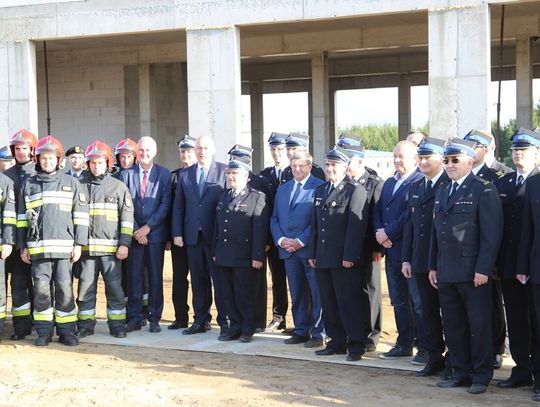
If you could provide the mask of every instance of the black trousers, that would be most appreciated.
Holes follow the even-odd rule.
[[[504,304],[506,312],[508,328],[509,346],[512,357],[516,365],[512,369],[511,375],[519,380],[525,380],[532,377],[532,369],[533,339],[538,336],[535,328],[534,305],[532,295],[532,284],[528,283],[524,285],[514,278],[501,280],[502,291],[504,298]]]
[[[260,279],[259,274],[263,271],[248,267],[228,267],[218,266],[217,271],[220,275],[221,291],[226,310],[229,320],[229,335],[237,335],[241,334],[250,336],[254,334],[255,328],[255,297],[257,284]]]
[[[267,266],[265,261],[261,270],[257,270],[257,279],[255,289],[255,301],[254,305],[255,309],[255,314],[254,318],[255,328],[263,329],[266,327],[267,313]]]
[[[369,311],[365,307],[359,294],[365,284],[365,278],[360,267],[356,266],[351,268],[323,269],[315,269],[322,306],[322,312],[326,333],[332,340],[326,345],[331,349],[347,347],[349,353],[358,353],[363,354],[365,350],[365,323]]]
[[[189,283],[188,279],[189,267],[186,247],[179,247],[171,243],[171,253],[173,273],[172,288],[172,298],[175,314],[175,320],[183,324],[188,324],[189,320],[188,311],[189,313],[188,297]]]
[[[445,344],[443,334],[442,322],[440,308],[439,295],[437,290],[431,286],[428,278],[428,274],[422,273],[416,273],[416,278],[422,309],[422,313],[424,320],[424,325],[426,329],[426,349],[429,354],[429,358],[430,362],[435,362],[444,358],[443,354],[445,350]]]
[[[444,331],[450,357],[450,362],[454,370],[454,376],[461,380],[469,380],[473,383],[488,385],[493,375],[492,325],[491,320],[492,304],[492,290],[491,281],[481,287],[474,287],[474,282],[448,283],[439,282],[438,286],[439,298],[442,312]]]
[[[365,277],[367,292],[367,301],[369,312],[369,318],[366,322],[366,342],[376,346],[379,341],[382,328],[382,302],[381,279],[381,261],[369,263],[365,267]]]
[[[506,323],[502,295],[501,280],[492,280],[492,322],[493,346],[494,354],[504,354],[505,349],[506,329]]]
[[[288,310],[288,295],[286,273],[284,261],[279,258],[279,253],[278,248],[274,245],[272,245],[268,253],[268,262],[270,269],[272,281],[272,302],[273,314],[281,316],[284,320]]]
[[[12,305],[12,320],[15,333],[20,334],[25,334],[30,332],[32,327],[32,320],[31,316],[33,297],[33,287],[31,266],[23,262],[20,256],[20,250],[13,250],[12,254],[6,259],[5,264],[6,271],[11,275],[10,285],[11,289]]]

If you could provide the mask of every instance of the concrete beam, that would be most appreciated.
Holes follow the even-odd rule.
[[[35,45],[30,41],[0,43],[0,143],[5,144],[11,134],[21,128],[26,128],[37,134],[38,130],[38,114],[37,91]]]
[[[429,102],[430,134],[434,137],[443,139],[456,136],[464,136],[471,128],[490,129],[489,104],[489,91],[491,78],[490,61],[490,15],[489,4],[481,5],[441,11],[430,11],[429,16]]]
[[[241,103],[240,46],[239,31],[237,27],[228,27],[219,29],[193,30],[187,30],[187,62],[189,134],[195,137],[203,135],[212,136],[216,143],[216,159],[225,162],[228,158],[226,153],[232,144],[239,143],[246,144],[251,141],[241,139]]]
[[[532,84],[532,73],[533,75],[531,60],[531,38],[524,38],[516,41],[516,124],[519,128],[520,126],[531,129],[532,125],[532,109],[533,105]]]
[[[264,167],[264,154],[265,150],[264,133],[263,92],[262,82],[250,83],[250,105],[251,127],[251,145],[254,150],[253,152],[252,163],[253,170],[257,172]]]
[[[313,157],[316,162],[321,162],[330,145],[330,113],[329,90],[328,67],[328,57],[326,53],[323,53],[312,56],[312,123],[312,132],[310,141],[313,147]]]
[[[141,136],[149,136],[157,140],[157,109],[154,72],[154,66],[147,64],[138,65],[139,100],[140,118],[140,132]]]

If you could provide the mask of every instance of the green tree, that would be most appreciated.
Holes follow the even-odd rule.
[[[338,134],[345,133],[356,136],[362,139],[363,145],[366,149],[381,151],[392,151],[398,140],[398,128],[396,125],[388,124],[379,125],[371,124],[366,126],[354,125],[348,128],[338,129]]]
[[[536,104],[533,109],[533,128],[535,128],[540,127],[540,99]]]

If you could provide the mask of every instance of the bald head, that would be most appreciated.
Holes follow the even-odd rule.
[[[201,136],[196,140],[195,151],[196,156],[198,162],[202,165],[206,165],[210,163],[213,159],[215,152],[215,144],[213,138],[208,136]]]
[[[157,145],[155,141],[152,137],[144,136],[138,141],[137,160],[143,169],[147,169],[151,167],[154,159],[157,153]]]
[[[394,165],[397,172],[403,175],[411,171],[416,167],[417,161],[416,162],[417,154],[417,146],[413,142],[406,140],[402,140],[396,144],[393,154],[394,156]]]

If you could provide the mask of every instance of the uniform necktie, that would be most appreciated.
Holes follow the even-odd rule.
[[[454,182],[452,185],[452,187],[450,193],[448,197],[448,200],[450,200],[452,196],[453,196],[457,189],[458,189],[459,185],[457,182]]]
[[[144,198],[145,196],[148,183],[148,171],[143,171],[143,176],[141,184],[141,197]]]
[[[281,173],[281,169],[276,169],[276,174],[277,180],[280,180]]]
[[[300,193],[302,186],[302,184],[298,182],[290,203],[290,207],[292,208],[296,202]]]
[[[516,189],[518,189],[523,185],[524,181],[524,177],[521,175],[520,174],[517,180]]]
[[[200,174],[198,183],[199,197],[201,197],[204,189],[205,183],[205,169],[206,168],[202,167],[200,169]]]
[[[432,186],[432,180],[427,180],[426,187],[426,195],[427,195],[431,192]]]

